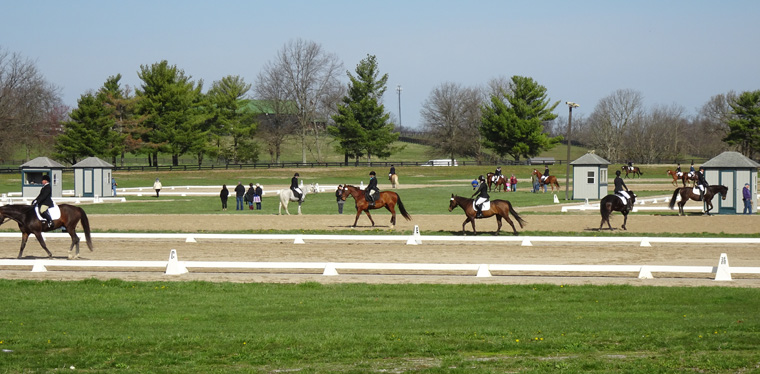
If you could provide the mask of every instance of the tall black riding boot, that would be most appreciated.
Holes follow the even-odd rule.
[[[41,216],[46,220],[46,224],[48,228],[52,228],[54,225],[53,219],[52,219],[50,215],[49,210],[44,211],[46,212],[41,213]]]
[[[482,204],[476,206],[476,218],[483,218],[482,209]]]

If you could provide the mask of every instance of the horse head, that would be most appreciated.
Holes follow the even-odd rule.
[[[449,207],[449,212],[451,212],[458,204],[455,198],[455,196],[453,193],[451,196]]]

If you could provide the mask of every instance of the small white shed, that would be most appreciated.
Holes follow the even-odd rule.
[[[610,162],[595,154],[591,153],[587,153],[569,164],[573,166],[573,195],[572,199],[576,200],[591,199],[599,200],[608,194],[608,166]]]
[[[75,178],[75,196],[80,197],[109,197],[113,196],[113,192],[111,188],[112,173],[113,165],[97,157],[89,157],[73,165]]]
[[[713,198],[713,205],[718,208],[716,213],[723,214],[742,214],[744,206],[742,199],[742,190],[746,182],[750,184],[750,191],[753,198],[752,213],[757,213],[757,175],[760,164],[750,159],[738,152],[724,152],[701,165],[705,170],[705,179],[711,185],[724,185],[729,189],[725,201],[718,197]]]
[[[21,165],[22,181],[22,196],[28,198],[36,198],[42,188],[42,177],[45,175],[49,176],[52,190],[52,197],[62,197],[62,177],[63,165],[47,157],[39,157]]]

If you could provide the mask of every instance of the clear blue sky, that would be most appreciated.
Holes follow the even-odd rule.
[[[573,101],[582,105],[573,114],[590,115],[599,100],[619,89],[632,89],[643,93],[646,106],[678,104],[692,114],[713,96],[730,91],[760,90],[760,0],[712,1],[686,0],[656,1],[494,1],[403,0],[367,1],[355,0],[183,1],[1,0],[0,47],[33,60],[47,80],[61,87],[65,103],[73,108],[82,93],[100,88],[109,75],[122,74],[122,83],[138,87],[138,67],[166,59],[196,79],[204,79],[204,89],[226,75],[240,75],[253,84],[260,70],[289,40],[301,38],[319,43],[329,52],[335,53],[352,73],[358,62],[369,54],[376,55],[381,72],[390,75],[384,104],[389,112],[398,115],[398,98],[395,87],[401,84],[401,121],[403,126],[420,127],[420,108],[435,87],[447,81],[477,87],[496,77],[529,76],[546,87],[552,101]],[[566,116],[566,106],[558,106],[558,114]]]

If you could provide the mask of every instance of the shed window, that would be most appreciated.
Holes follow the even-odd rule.
[[[593,171],[588,171],[587,174],[587,183],[590,184],[594,184],[595,182],[595,172]]]

